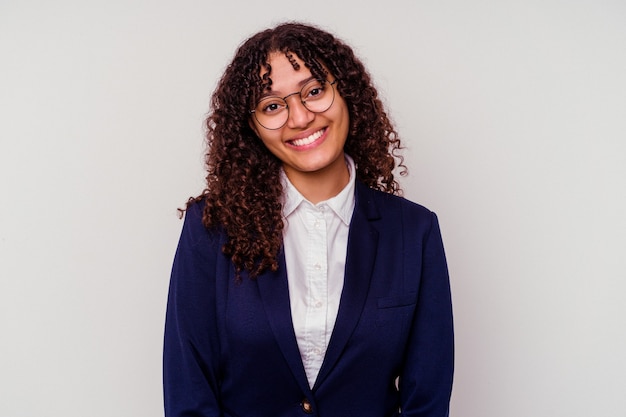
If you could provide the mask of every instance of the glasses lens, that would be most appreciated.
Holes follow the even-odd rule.
[[[304,86],[301,92],[301,99],[306,108],[312,112],[319,113],[323,112],[329,109],[334,100],[334,89],[331,84],[324,80],[312,80]]]
[[[260,124],[268,129],[277,129],[286,123],[288,116],[287,104],[284,99],[277,97],[267,97],[261,100],[260,100],[255,109],[254,113],[257,120]]]

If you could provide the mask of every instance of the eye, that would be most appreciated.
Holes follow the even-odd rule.
[[[323,88],[321,87],[316,87],[309,92],[309,96],[315,96],[319,95],[323,93]]]
[[[267,105],[263,108],[263,112],[269,112],[276,111],[278,108],[279,107],[278,104],[274,103],[270,103],[272,104]]]
[[[257,106],[257,110],[265,114],[271,115],[279,112],[286,108],[286,103],[279,98],[273,98],[273,97],[261,101]]]
[[[320,98],[324,95],[325,91],[324,84],[321,82],[316,80],[305,86],[302,92],[302,96],[304,100],[312,100]]]

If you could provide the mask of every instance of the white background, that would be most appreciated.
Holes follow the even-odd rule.
[[[169,272],[181,225],[175,209],[203,188],[203,121],[211,92],[239,43],[252,33],[286,19],[300,19],[319,24],[350,43],[367,64],[406,145],[406,161],[411,174],[402,180],[406,196],[435,210],[440,217],[450,268],[456,321],[457,367],[451,415],[455,417],[575,417],[626,416],[626,162],[626,3],[621,0],[429,1],[381,1],[253,2],[83,0],[33,1],[0,1],[0,417],[144,417],[162,415],[161,372],[162,333]]]

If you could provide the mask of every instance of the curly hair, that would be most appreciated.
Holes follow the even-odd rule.
[[[253,35],[241,45],[222,76],[212,97],[210,112],[206,121],[206,137],[207,143],[206,164],[207,168],[206,187],[200,196],[188,200],[187,207],[201,200],[205,202],[202,221],[206,228],[221,228],[229,237],[221,250],[232,259],[237,276],[245,270],[252,279],[267,269],[277,270],[283,230],[282,203],[282,187],[280,176],[281,161],[270,152],[256,135],[249,124],[252,109],[263,91],[271,86],[269,56],[273,52],[283,53],[294,65],[298,65],[291,57],[296,54],[316,78],[324,79],[328,70],[337,80],[336,88],[347,104],[350,124],[344,151],[355,160],[357,179],[372,188],[394,194],[402,194],[393,172],[397,165],[402,168],[401,175],[406,173],[403,157],[396,152],[402,148],[400,139],[386,113],[368,72],[349,46],[329,33],[310,25],[298,23],[286,23]]]

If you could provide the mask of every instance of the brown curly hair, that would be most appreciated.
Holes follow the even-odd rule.
[[[271,85],[268,57],[272,52],[283,52],[293,63],[292,54],[300,58],[315,77],[325,80],[327,70],[337,79],[336,89],[345,101],[349,111],[350,126],[344,149],[355,161],[357,179],[372,188],[395,194],[402,194],[393,174],[396,165],[402,168],[401,175],[406,173],[402,156],[397,153],[402,144],[382,105],[368,72],[349,46],[329,33],[310,25],[298,23],[285,23],[253,35],[240,46],[213,94],[211,102],[211,111],[206,121],[206,133],[207,147],[206,162],[208,174],[206,188],[200,196],[189,200],[187,206],[204,200],[203,224],[208,228],[222,228],[229,237],[222,251],[231,258],[238,277],[244,269],[252,279],[265,270],[278,268],[278,256],[282,243],[283,224],[281,199],[283,191],[280,179],[281,161],[268,150],[250,127],[250,112],[265,88]],[[262,79],[260,74],[263,68],[265,73]]]

